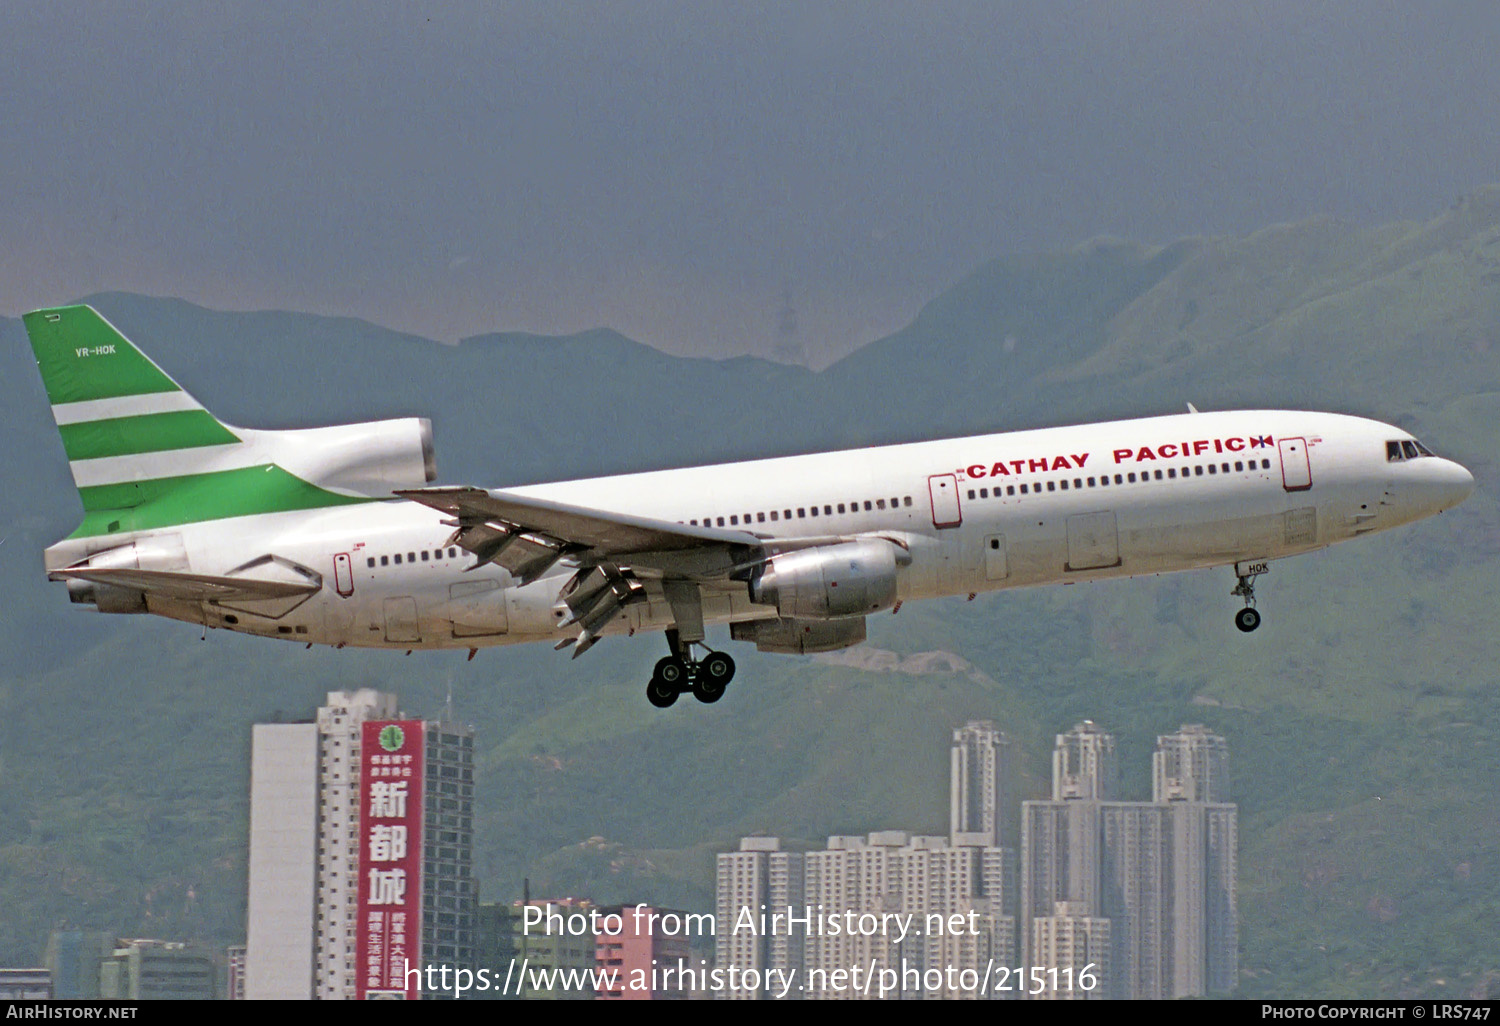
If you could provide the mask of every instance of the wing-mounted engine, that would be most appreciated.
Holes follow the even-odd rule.
[[[898,567],[910,564],[910,553],[884,538],[865,538],[784,553],[772,557],[749,581],[750,601],[775,607],[783,620],[794,619],[825,620],[860,616],[891,607],[897,601]]]
[[[838,650],[862,643],[866,638],[866,621],[864,617],[847,617],[836,620],[814,620],[782,619],[731,623],[731,636],[734,640],[754,642],[760,652],[807,654]]]
[[[387,497],[397,489],[422,487],[436,479],[436,461],[431,422],[425,418],[404,418],[349,425],[278,431],[242,431],[248,442],[272,461],[305,481],[338,492]]]

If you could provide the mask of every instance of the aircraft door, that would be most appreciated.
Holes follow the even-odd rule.
[[[385,625],[385,640],[389,642],[417,642],[421,640],[420,636],[416,600],[409,596],[398,596],[385,599],[383,605]]]
[[[1305,438],[1298,438],[1279,439],[1279,445],[1282,468],[1284,489],[1289,492],[1309,489],[1313,483]]]
[[[1093,513],[1077,514],[1066,518],[1068,558],[1065,570],[1073,571],[1120,566],[1117,525],[1115,515],[1111,510]]]
[[[949,528],[961,526],[962,521],[956,476],[955,474],[929,476],[929,486],[934,526],[938,528]]]
[[[339,553],[334,556],[334,573],[335,589],[340,596],[347,598],[353,594],[354,584],[352,573],[351,556],[347,553]]]
[[[456,638],[502,635],[508,632],[507,594],[499,580],[490,577],[450,584],[448,618],[452,625],[452,634]]]

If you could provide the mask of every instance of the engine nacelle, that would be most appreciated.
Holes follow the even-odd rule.
[[[897,597],[897,567],[910,562],[910,556],[891,542],[875,537],[785,553],[774,557],[750,582],[749,591],[752,603],[775,606],[781,618],[826,619],[861,616],[893,606]]]
[[[324,488],[384,497],[396,489],[421,487],[436,480],[437,472],[431,422],[425,418],[403,418],[390,420],[308,429],[254,432],[254,441],[272,453],[275,462],[303,479]]]
[[[731,623],[731,636],[734,640],[753,641],[760,652],[806,654],[838,650],[862,643],[866,638],[866,622],[864,617],[851,618],[847,617],[836,620],[805,620],[783,619]]]

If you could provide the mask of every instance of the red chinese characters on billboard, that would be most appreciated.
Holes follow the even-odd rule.
[[[423,727],[421,720],[367,721],[362,726],[360,793],[358,932],[356,950],[356,992],[359,999],[417,999],[421,953],[421,894]]]

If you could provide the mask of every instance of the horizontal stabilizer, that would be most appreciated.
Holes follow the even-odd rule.
[[[78,580],[142,592],[149,596],[184,601],[238,602],[279,599],[310,595],[321,588],[321,582],[274,581],[130,568],[84,568],[53,570],[48,577],[61,580]]]

